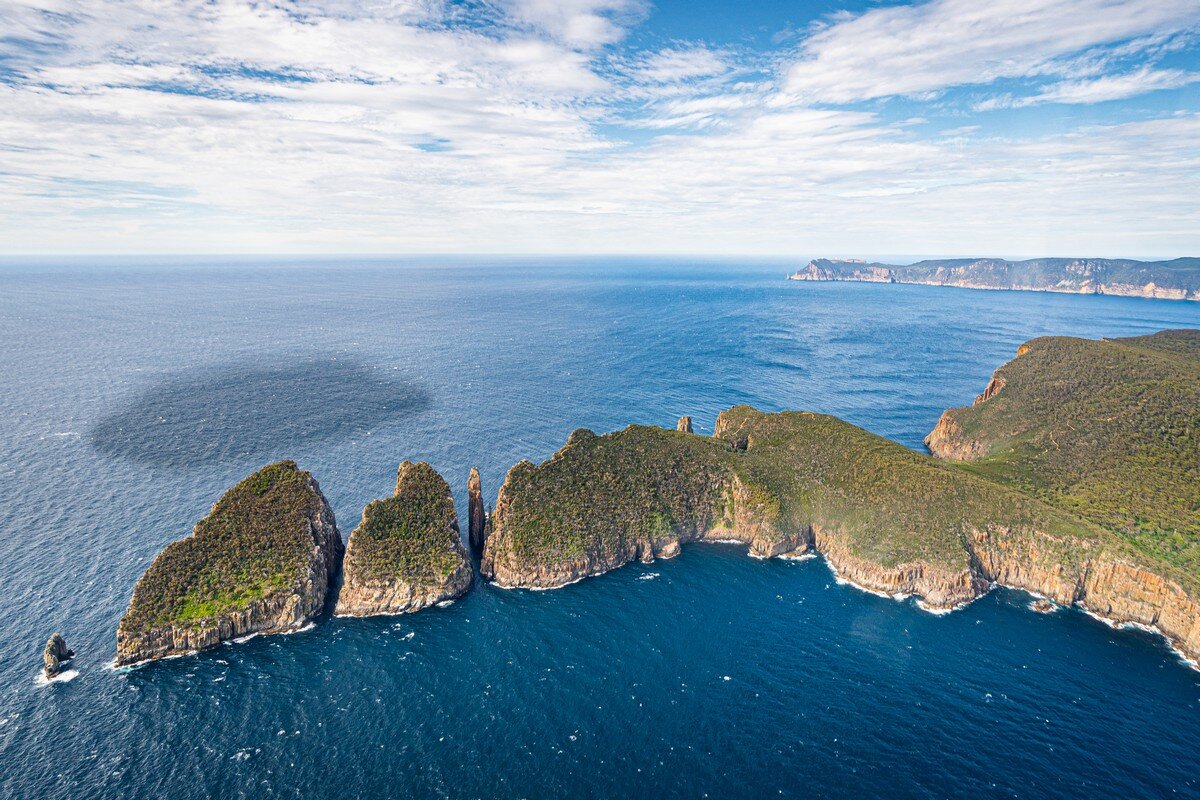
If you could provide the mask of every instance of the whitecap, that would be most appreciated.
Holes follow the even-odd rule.
[[[36,685],[46,686],[55,683],[67,683],[79,676],[79,670],[66,670],[56,675],[52,678],[47,678],[43,672],[39,672],[35,681]]]

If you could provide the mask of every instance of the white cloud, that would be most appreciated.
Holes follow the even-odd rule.
[[[962,31],[966,4],[944,0],[914,8],[881,8],[838,20],[809,37],[801,52],[830,70],[819,80],[801,69],[801,91],[781,101],[768,70],[772,58],[690,43],[631,53],[612,47],[646,8],[633,0],[510,0],[483,7],[488,18],[463,20],[466,6],[419,0],[405,3],[307,0],[286,6],[229,0],[51,0],[0,6],[0,62],[18,78],[0,82],[0,248],[6,251],[678,251],[732,252],[901,251],[1088,252],[1199,248],[1200,120],[1194,108],[1163,119],[1003,137],[956,117],[951,129],[923,136],[927,114],[892,121],[882,113],[798,104],[798,94],[826,103],[889,93],[930,93],[981,74],[1034,74],[1056,102],[1093,102],[1189,80],[1192,73],[1150,65],[1113,74],[1097,41],[1118,41],[1134,55],[1177,47],[1181,37],[1155,33],[1187,16],[1173,0],[1141,10],[1148,23],[1117,9],[1120,25],[1087,21],[1088,33],[1051,30],[1036,42],[1029,30],[1058,20],[1045,3],[1004,3],[1012,18],[1012,47],[1006,51],[991,8],[971,3],[975,45],[956,51],[943,41],[948,31]],[[928,49],[929,64],[901,40],[877,43],[872,57],[858,27],[867,18],[871,35],[912,35]],[[1076,11],[1101,11],[1099,0],[1065,0]]]
[[[589,49],[616,42],[624,37],[627,27],[639,20],[648,11],[648,3],[643,0],[503,0],[504,6],[514,20],[530,26],[574,47]]]
[[[1088,104],[1123,99],[1158,90],[1177,88],[1200,81],[1200,72],[1191,72],[1175,69],[1157,69],[1143,67],[1135,71],[1123,74],[1108,75],[1086,80],[1056,83],[1039,94],[1021,101],[1022,106],[1037,103]]]
[[[1051,73],[1062,66],[1055,61],[1102,44],[1182,30],[1200,24],[1200,4],[1192,0],[931,0],[919,4],[875,8],[857,16],[843,15],[807,38],[800,47],[798,60],[786,73],[783,89],[800,101],[839,103],[896,95],[923,96],[952,86],[990,83],[998,79]]]
[[[720,54],[706,47],[692,47],[685,49],[668,49],[657,52],[645,59],[631,74],[640,81],[654,84],[671,83],[718,75],[727,71],[729,67]]]

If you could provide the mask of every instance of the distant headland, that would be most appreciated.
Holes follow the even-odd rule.
[[[1013,290],[1108,295],[1200,301],[1200,258],[1186,257],[1167,261],[1141,261],[1125,259],[1044,258],[1015,261],[993,258],[926,260],[907,265],[899,265],[850,259],[818,259],[811,261],[802,269],[788,276],[791,281],[842,281],[931,285],[994,290]]]
[[[897,597],[916,596],[927,611],[950,611],[1001,584],[1036,594],[1043,610],[1071,604],[1112,623],[1157,629],[1187,658],[1200,661],[1200,330],[1178,330],[1110,341],[1045,336],[1020,345],[1016,358],[998,369],[972,406],[947,410],[925,441],[932,455],[919,453],[831,416],[797,411],[766,413],[741,405],[718,415],[713,437],[694,434],[689,416],[672,428],[637,425],[603,435],[577,428],[558,452],[539,465],[525,460],[509,469],[491,514],[484,509],[478,473],[469,476],[469,538],[484,578],[501,587],[552,589],[640,560],[674,557],[690,541],[735,541],[760,558],[822,556],[840,578],[866,590]],[[315,480],[292,461],[265,466],[227,491],[190,536],[166,547],[139,581],[117,632],[117,667],[200,650],[230,638],[303,629],[330,606],[339,615],[398,614],[448,602],[471,590],[473,574],[448,483],[426,463],[401,463],[393,496],[369,503],[345,550],[331,510]]]

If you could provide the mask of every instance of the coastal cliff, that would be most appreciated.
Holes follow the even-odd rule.
[[[476,553],[482,552],[488,531],[488,517],[483,500],[481,479],[477,468],[472,467],[468,477],[469,534],[468,539],[472,550]]]
[[[1108,529],[1151,557],[1162,558],[1195,575],[1200,573],[1200,330],[1172,330],[1148,336],[1108,340],[1044,337],[1023,343],[1016,358],[999,368],[973,406],[948,409],[925,441],[935,456],[961,462],[961,468],[1037,497]]]
[[[947,410],[925,441],[935,457],[923,455],[833,417],[805,412],[764,413],[742,405],[719,414],[712,437],[695,435],[686,416],[673,429],[636,425],[604,435],[578,428],[551,458],[539,464],[523,460],[508,471],[491,515],[485,513],[478,471],[472,470],[468,485],[472,545],[482,548],[480,573],[501,587],[556,588],[630,563],[673,557],[690,541],[740,542],[757,558],[822,556],[840,580],[891,597],[914,596],[927,611],[948,610],[975,599],[997,584],[1028,591],[1050,602],[1079,607],[1112,623],[1154,628],[1190,659],[1200,660],[1200,330],[1178,330],[1114,341],[1043,337],[1021,345],[1014,360],[998,368],[971,406]],[[343,555],[332,512],[312,477],[287,460],[261,469],[226,492],[188,538],[167,546],[139,581],[118,631],[118,666],[211,647],[226,638],[299,629],[321,611]],[[470,589],[473,577],[449,486],[431,466],[401,463],[393,496],[369,503],[348,544],[336,614],[357,616],[404,613],[456,598]]]
[[[335,609],[337,616],[369,616],[407,613],[459,597],[470,589],[474,575],[462,543],[451,491],[445,480],[428,463],[404,461],[399,467],[393,496],[367,505],[363,512],[362,520],[349,537],[343,569],[344,578]]]
[[[588,432],[573,434],[569,444],[540,466],[524,461],[509,472],[499,497],[483,559],[483,575],[505,587],[553,588],[630,563],[675,555],[688,542],[712,540],[746,542],[751,555],[764,558],[820,552],[838,577],[865,589],[893,596],[916,595],[929,610],[950,609],[980,596],[997,583],[1043,595],[1063,604],[1076,604],[1111,621],[1156,627],[1189,656],[1200,657],[1200,610],[1196,580],[1186,572],[1138,550],[1125,538],[1033,497],[953,465],[921,455],[834,418],[802,412],[765,414],[744,406],[721,413],[712,438],[638,425],[600,437]]]
[[[907,265],[899,265],[848,259],[816,259],[788,277],[792,281],[840,281],[919,284],[981,289],[1040,291],[1085,294],[1099,294],[1180,300],[1200,300],[1200,258],[1181,258],[1170,261],[1144,262],[1126,259],[1083,259],[1049,258],[1014,261],[992,258],[929,260]]]
[[[321,612],[341,560],[342,544],[332,511],[315,480],[292,461],[280,461],[255,472],[226,492],[188,537],[166,546],[136,584],[129,608],[118,625],[116,667],[212,648],[222,641],[258,633],[277,633],[299,630]]]

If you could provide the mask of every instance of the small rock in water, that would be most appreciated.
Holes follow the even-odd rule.
[[[1057,609],[1057,605],[1045,598],[1035,598],[1030,604],[1030,608],[1036,612],[1045,614],[1055,612]]]
[[[76,654],[66,646],[65,639],[56,631],[48,640],[45,646],[43,659],[45,676],[48,680],[54,678],[62,672],[62,664],[72,658]]]
[[[677,431],[687,433],[693,433],[692,420],[690,416],[685,415],[680,417],[677,424]]]

